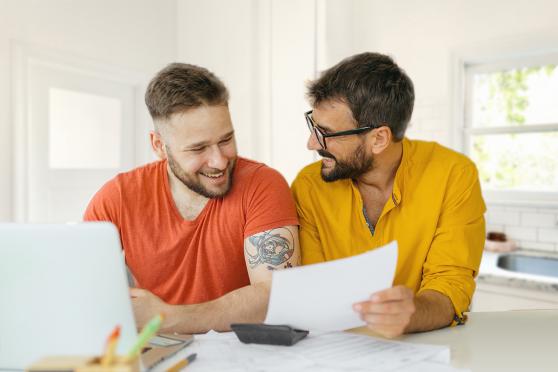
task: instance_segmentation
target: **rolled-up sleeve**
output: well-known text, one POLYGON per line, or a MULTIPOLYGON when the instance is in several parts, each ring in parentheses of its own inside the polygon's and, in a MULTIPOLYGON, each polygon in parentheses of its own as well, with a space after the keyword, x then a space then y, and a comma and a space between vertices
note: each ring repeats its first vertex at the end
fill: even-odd
POLYGON ((299 218, 300 226, 299 234, 303 265, 318 263, 325 261, 324 253, 317 228, 315 220, 313 216, 310 200, 310 185, 302 176, 296 178, 291 187, 296 206, 297 212, 299 218))
POLYGON ((475 165, 471 163, 453 170, 450 175, 445 192, 442 210, 428 255, 423 267, 423 276, 419 292, 429 289, 437 291, 447 296, 452 302, 456 315, 453 325, 462 323, 465 319, 463 313, 468 310, 475 288, 475 280, 480 264, 485 238, 485 222, 484 215, 486 208, 482 197, 478 174, 475 165))

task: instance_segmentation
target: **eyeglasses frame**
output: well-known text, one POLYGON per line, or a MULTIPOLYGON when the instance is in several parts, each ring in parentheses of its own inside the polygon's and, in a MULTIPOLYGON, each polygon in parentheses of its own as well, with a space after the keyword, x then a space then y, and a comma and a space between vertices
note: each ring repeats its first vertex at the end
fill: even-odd
POLYGON ((353 129, 349 130, 341 131, 330 133, 324 133, 316 124, 311 116, 313 109, 304 113, 307 124, 310 131, 315 135, 317 140, 321 147, 325 150, 327 149, 326 138, 342 136, 362 134, 366 132, 380 127, 378 126, 366 126, 353 129))

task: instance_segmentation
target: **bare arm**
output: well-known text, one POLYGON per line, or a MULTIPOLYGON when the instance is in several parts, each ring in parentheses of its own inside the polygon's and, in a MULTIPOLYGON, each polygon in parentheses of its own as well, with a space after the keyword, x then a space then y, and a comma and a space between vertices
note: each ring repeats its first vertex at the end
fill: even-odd
POLYGON ((300 258, 297 226, 287 226, 252 235, 245 240, 245 258, 251 284, 233 291, 219 298, 205 303, 190 305, 168 305, 149 291, 138 289, 131 289, 137 326, 141 327, 154 315, 161 312, 166 315, 162 330, 164 332, 193 333, 203 333, 213 329, 219 331, 230 330, 230 323, 261 323, 266 317, 271 278, 271 271, 298 265, 300 258))
POLYGON ((363 320, 367 323, 367 327, 373 331, 387 337, 397 337, 404 333, 427 331, 447 326, 452 322, 455 312, 448 297, 434 290, 425 290, 415 297, 411 290, 403 286, 397 286, 373 294, 370 300, 354 304, 354 310, 358 312, 363 320))
POLYGON ((405 328, 405 333, 428 331, 445 327, 452 323, 455 313, 453 306, 449 298, 443 294, 434 290, 425 290, 416 296, 414 301, 416 310, 412 316, 409 325, 405 328))

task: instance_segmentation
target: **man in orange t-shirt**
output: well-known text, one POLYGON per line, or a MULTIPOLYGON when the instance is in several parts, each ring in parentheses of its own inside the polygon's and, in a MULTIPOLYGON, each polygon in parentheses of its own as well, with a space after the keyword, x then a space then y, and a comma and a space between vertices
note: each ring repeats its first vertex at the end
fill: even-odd
POLYGON ((119 230, 127 264, 135 279, 136 288, 130 289, 137 326, 142 327, 154 314, 163 312, 166 316, 161 330, 183 333, 201 333, 211 329, 228 330, 233 322, 262 322, 266 314, 272 270, 299 265, 298 222, 294 203, 287 183, 278 172, 262 164, 237 156, 235 138, 228 107, 228 91, 221 81, 205 68, 175 62, 159 72, 148 86, 145 99, 156 129, 150 133, 151 146, 161 160, 119 175, 104 185, 91 201, 84 215, 85 221, 111 221, 119 230))

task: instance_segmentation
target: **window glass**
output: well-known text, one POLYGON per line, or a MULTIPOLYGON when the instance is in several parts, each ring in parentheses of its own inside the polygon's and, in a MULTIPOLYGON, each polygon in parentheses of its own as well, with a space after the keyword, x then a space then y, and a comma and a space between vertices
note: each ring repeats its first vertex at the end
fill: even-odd
POLYGON ((470 153, 478 168, 481 181, 485 188, 495 190, 542 191, 558 191, 558 131, 554 132, 478 135, 472 135, 470 153))
POLYGON ((557 102, 558 82, 558 69, 555 64, 543 65, 545 66, 526 67, 487 73, 478 73, 473 76, 473 88, 472 127, 478 127, 519 126, 537 124, 558 123, 558 106, 557 102))

